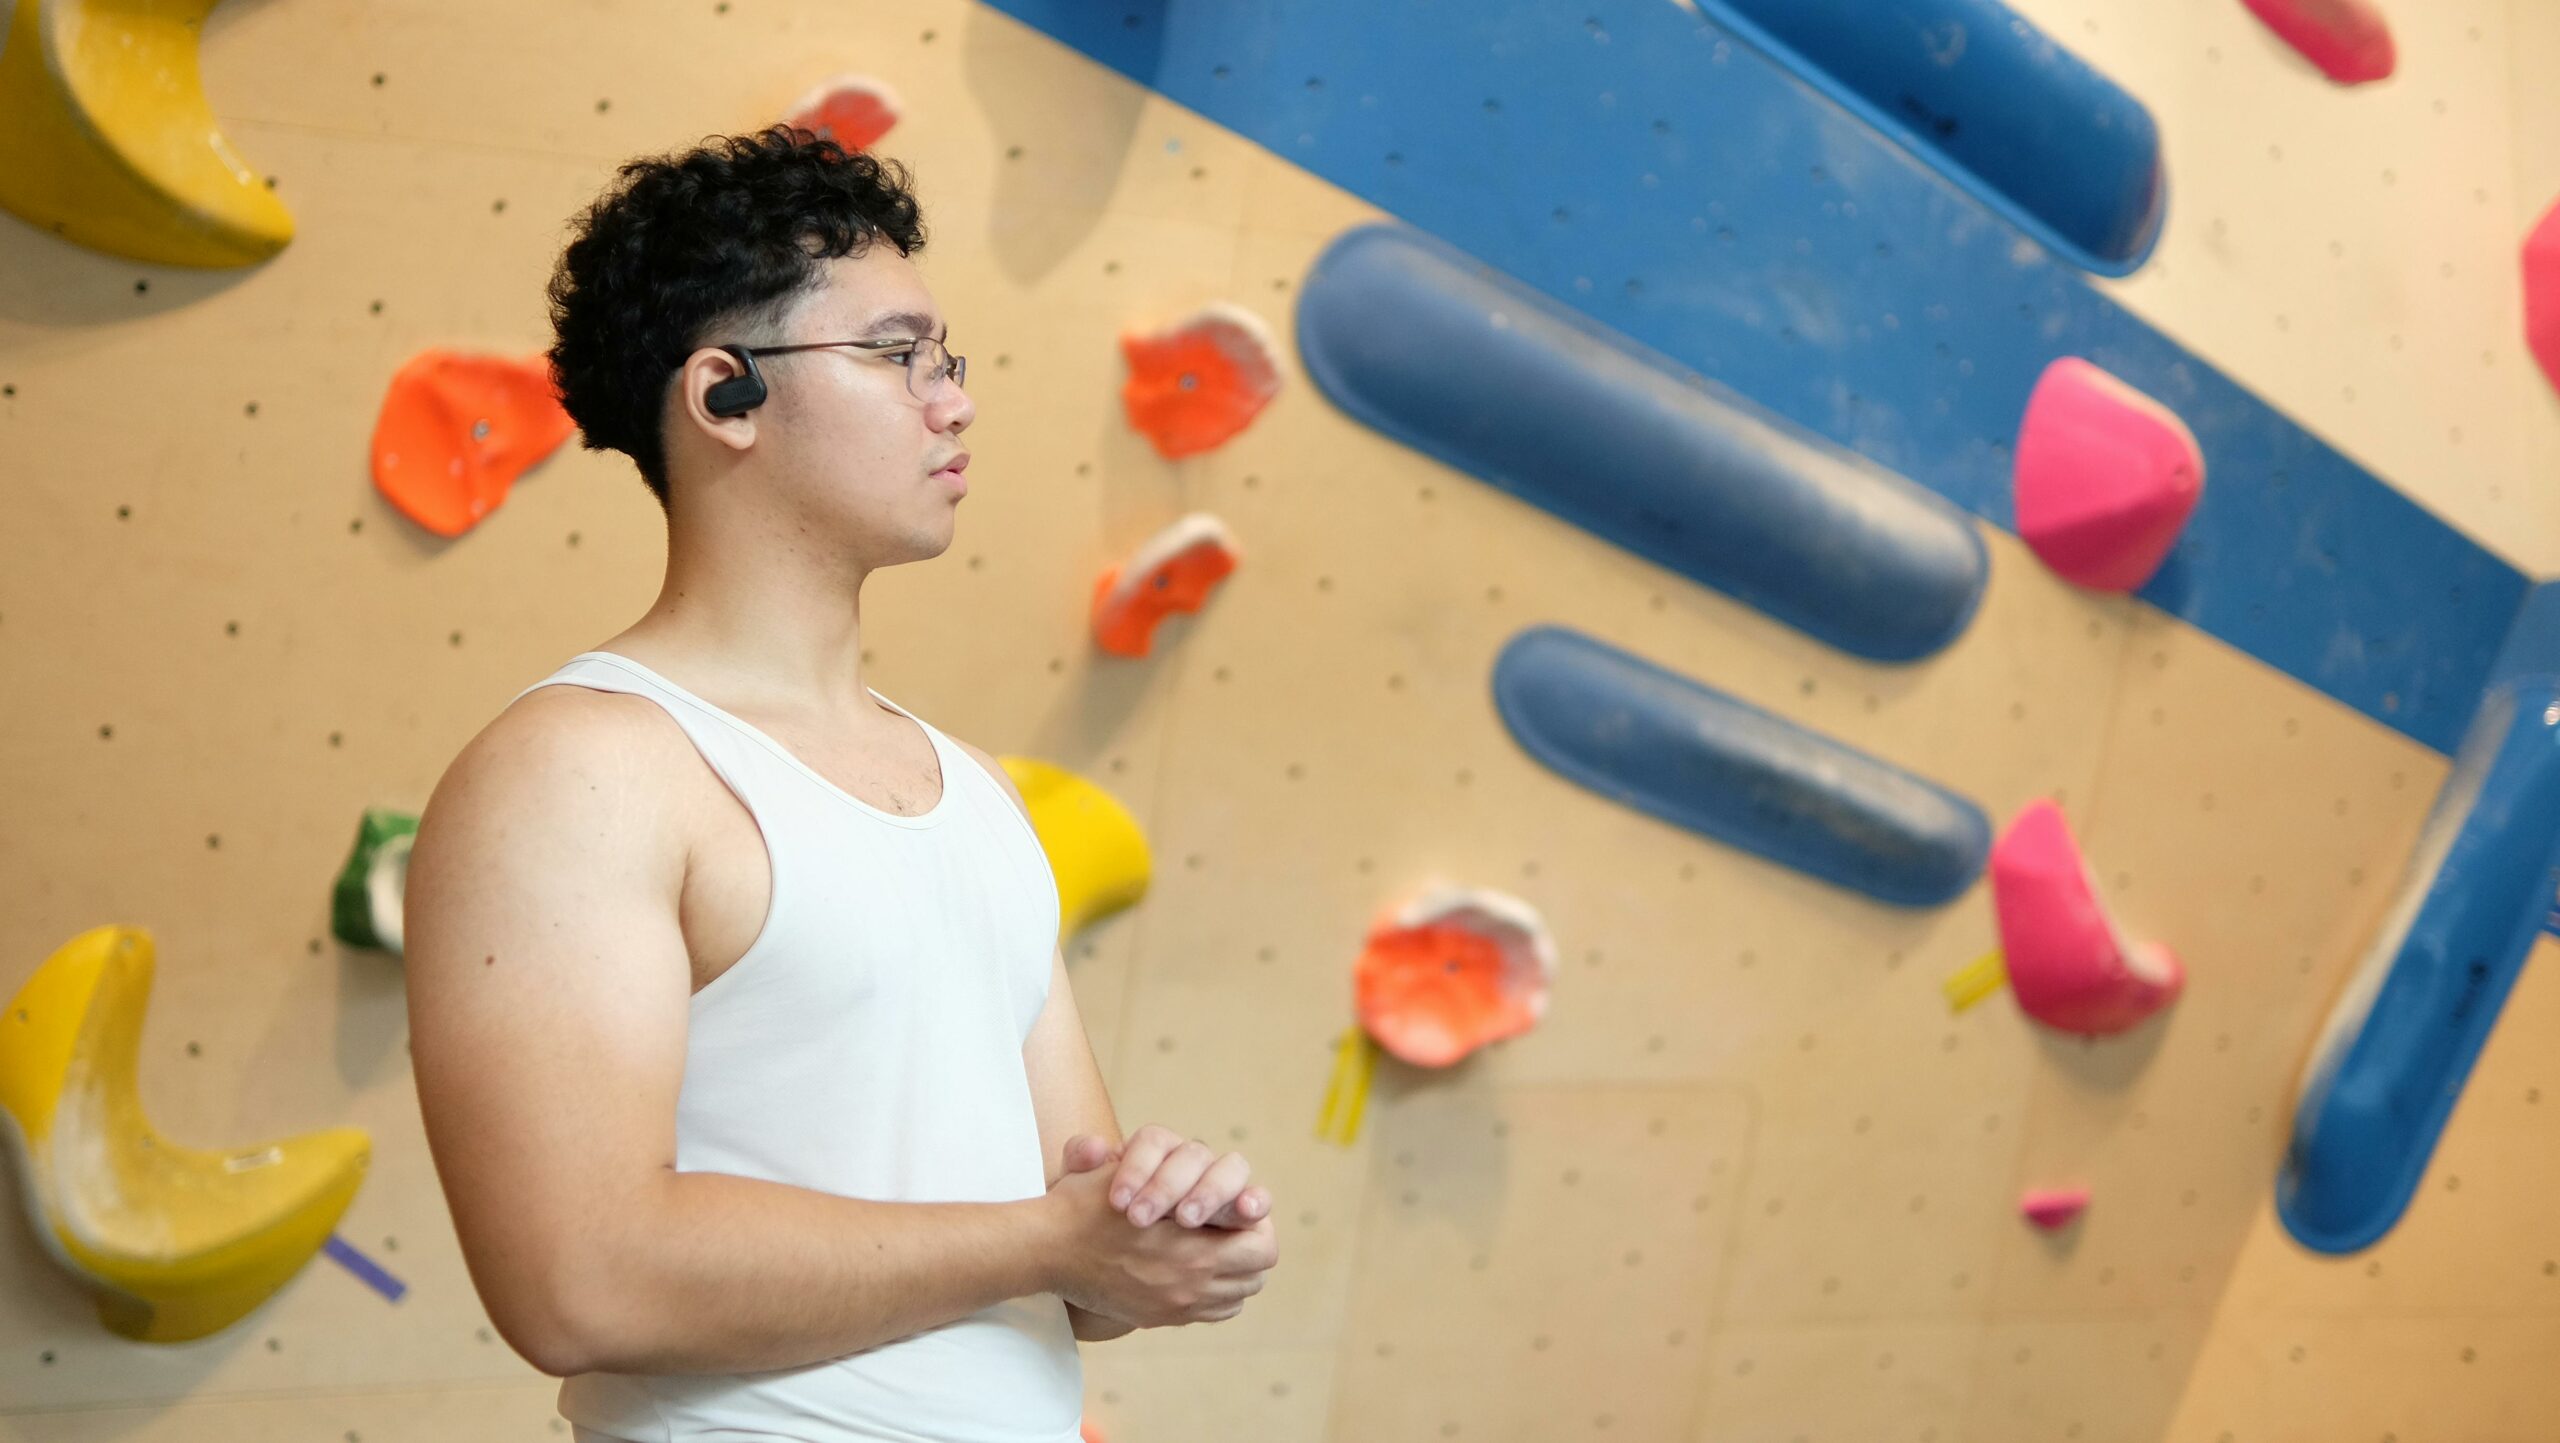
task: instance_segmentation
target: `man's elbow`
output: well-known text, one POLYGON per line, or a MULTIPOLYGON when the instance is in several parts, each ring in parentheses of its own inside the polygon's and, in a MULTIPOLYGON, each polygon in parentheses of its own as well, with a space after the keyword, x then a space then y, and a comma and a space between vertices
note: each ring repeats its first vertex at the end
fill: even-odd
POLYGON ((1072 1303, 1067 1304, 1071 1333, 1080 1342, 1103 1342, 1123 1337, 1137 1330, 1134 1325, 1090 1312, 1072 1303))
POLYGON ((515 1299, 489 1298, 489 1316, 494 1331, 522 1358, 540 1372, 559 1379, 586 1372, 611 1371, 608 1331, 601 1323, 599 1300, 587 1299, 573 1303, 551 1288, 527 1288, 515 1299))
POLYGON ((486 1266, 474 1261, 471 1271, 492 1328, 511 1349, 543 1374, 563 1378, 586 1372, 631 1371, 615 1365, 630 1348, 628 1321, 632 1312, 628 1299, 613 1297, 617 1269, 569 1259, 569 1248, 541 1248, 533 1251, 542 1261, 530 1265, 486 1266))
POLYGON ((542 1374, 563 1379, 582 1373, 603 1371, 595 1361, 592 1351, 565 1331, 553 1329, 528 1330, 503 1326, 498 1327, 499 1335, 529 1364, 542 1374))

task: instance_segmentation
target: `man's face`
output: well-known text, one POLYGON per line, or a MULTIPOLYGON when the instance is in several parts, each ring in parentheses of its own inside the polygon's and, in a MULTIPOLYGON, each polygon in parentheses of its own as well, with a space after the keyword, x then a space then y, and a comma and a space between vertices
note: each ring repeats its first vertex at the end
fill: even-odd
MULTIPOLYGON (((768 386, 768 400, 755 411, 758 469, 769 479, 775 500, 822 532, 829 544, 866 569, 937 556, 951 545, 963 483, 946 468, 966 459, 960 433, 974 421, 975 405, 947 375, 916 394, 902 347, 877 351, 835 347, 757 359, 768 386)), ((801 301, 774 336, 741 337, 746 343, 947 338, 947 326, 913 263, 883 243, 861 255, 828 261, 829 281, 801 301)), ((921 386, 928 368, 919 362, 912 380, 921 386)))

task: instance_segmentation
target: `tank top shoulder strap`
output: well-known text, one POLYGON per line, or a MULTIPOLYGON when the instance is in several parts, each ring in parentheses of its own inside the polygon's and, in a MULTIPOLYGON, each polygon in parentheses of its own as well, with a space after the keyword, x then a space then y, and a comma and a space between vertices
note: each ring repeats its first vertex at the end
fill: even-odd
POLYGON ((753 786, 749 776, 757 767, 759 750, 728 717, 637 663, 609 652, 589 652, 573 657, 555 672, 518 693, 510 702, 548 686, 567 685, 642 697, 656 703, 681 728, 717 774, 745 800, 753 786))

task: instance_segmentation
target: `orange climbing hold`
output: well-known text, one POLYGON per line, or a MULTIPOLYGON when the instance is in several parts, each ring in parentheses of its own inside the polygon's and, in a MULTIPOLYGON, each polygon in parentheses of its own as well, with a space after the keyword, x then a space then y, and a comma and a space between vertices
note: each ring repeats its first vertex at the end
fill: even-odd
POLYGON ((1356 1005, 1361 1026, 1386 1050, 1414 1066, 1446 1067, 1486 1044, 1528 1032, 1546 1012, 1555 968, 1554 945, 1540 916, 1526 902, 1496 891, 1436 885, 1390 913, 1373 927, 1355 974, 1356 1005))
POLYGON ((1097 580, 1091 607, 1091 625, 1097 645, 1111 654, 1139 658, 1149 654, 1156 625, 1171 612, 1199 612, 1209 593, 1236 569, 1239 558, 1232 535, 1222 521, 1206 513, 1193 513, 1165 528, 1138 549, 1126 563, 1106 569, 1097 580))
POLYGON ((1175 459, 1213 449, 1243 430, 1277 392, 1280 377, 1271 333, 1258 316, 1231 303, 1216 302, 1151 335, 1123 334, 1120 344, 1130 372, 1121 394, 1131 426, 1146 435, 1164 458, 1175 459))
POLYGON ((867 150, 894 128, 904 110, 895 92, 883 83, 866 76, 838 76, 818 85, 793 107, 787 125, 833 141, 848 150, 867 150))
POLYGON ((545 360, 429 350, 414 357, 392 378, 372 440, 372 472, 377 489, 407 516, 435 534, 450 537, 466 532, 504 500, 515 480, 565 440, 575 427, 558 400, 545 360))

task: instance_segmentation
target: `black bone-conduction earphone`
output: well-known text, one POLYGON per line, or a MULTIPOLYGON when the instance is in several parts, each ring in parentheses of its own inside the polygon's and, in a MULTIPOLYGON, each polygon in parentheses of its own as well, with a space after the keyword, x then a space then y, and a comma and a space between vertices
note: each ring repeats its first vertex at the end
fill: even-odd
POLYGON ((743 366, 743 373, 714 383, 705 393, 704 404, 711 414, 724 418, 740 415, 761 405, 767 398, 767 385, 758 368, 752 349, 737 345, 725 345, 719 348, 737 360, 743 366))

